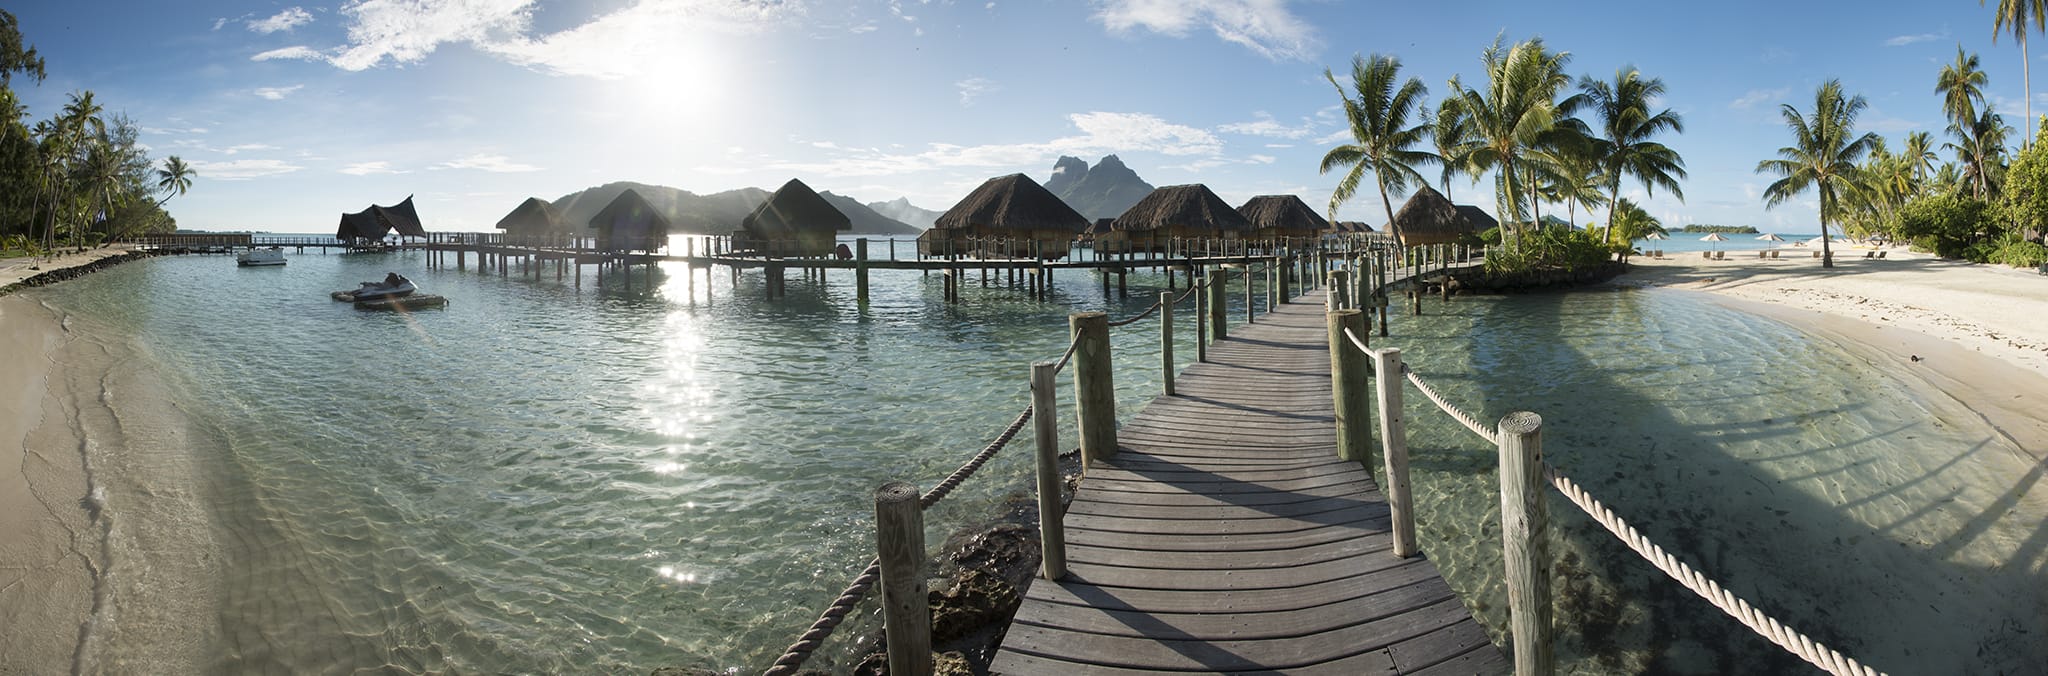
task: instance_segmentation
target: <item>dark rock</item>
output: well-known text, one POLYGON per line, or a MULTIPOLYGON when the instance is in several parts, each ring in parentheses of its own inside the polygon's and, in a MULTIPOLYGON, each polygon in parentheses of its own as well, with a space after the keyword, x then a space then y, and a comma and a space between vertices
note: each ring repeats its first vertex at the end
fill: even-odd
POLYGON ((4 287, 0 287, 0 295, 4 295, 28 288, 38 287, 72 279, 116 265, 127 262, 155 256, 160 254, 150 251, 133 251, 104 258, 79 266, 45 272, 4 287))

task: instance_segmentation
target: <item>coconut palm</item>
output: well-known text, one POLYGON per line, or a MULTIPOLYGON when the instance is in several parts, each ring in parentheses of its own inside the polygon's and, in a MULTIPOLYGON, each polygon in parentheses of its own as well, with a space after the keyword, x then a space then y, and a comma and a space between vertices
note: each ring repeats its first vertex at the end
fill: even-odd
POLYGON ((1400 61, 1392 56, 1375 54, 1368 58, 1354 56, 1352 75, 1352 92, 1348 93, 1329 70, 1325 71, 1326 78, 1340 94, 1353 141, 1329 150, 1319 166, 1322 174, 1343 166, 1351 167, 1333 192, 1329 205, 1330 218, 1334 221, 1339 207, 1353 196, 1366 172, 1375 174, 1390 225, 1394 219, 1388 190, 1403 191, 1411 184, 1429 185, 1413 167, 1439 160, 1435 155, 1411 148, 1420 142, 1426 130, 1422 124, 1410 125, 1409 118, 1417 111, 1427 90, 1420 80, 1412 77, 1403 82, 1398 81, 1400 61))
POLYGON ((1977 118, 1966 125, 1959 123, 1951 124, 1949 131, 1958 141, 1944 144, 1944 148, 1956 152, 1962 177, 1971 185, 1974 197, 1988 201, 1996 194, 1998 186, 1997 177, 2003 166, 2004 145, 2012 131, 1997 113, 1985 109, 1977 118))
POLYGON ((1580 207, 1586 208, 1590 215, 1593 209, 1609 204, 1609 195, 1604 192, 1606 179, 1592 150, 1594 140, 1583 136, 1559 135, 1556 142, 1530 153, 1525 159, 1529 160, 1536 177, 1540 193, 1546 201, 1566 205, 1568 212, 1568 222, 1577 223, 1576 210, 1580 207))
POLYGON ((1459 148, 1473 142, 1475 130, 1469 118, 1461 114, 1458 107, 1450 105, 1440 106, 1433 115, 1425 107, 1423 117, 1430 121, 1429 131, 1441 165, 1441 180, 1442 191, 1447 200, 1451 199, 1450 183, 1453 176, 1460 173, 1478 173, 1466 171, 1462 165, 1454 160, 1459 148))
POLYGON ((1943 97, 1943 111, 1951 122, 1973 120, 1977 118, 1977 110, 1987 102, 1982 89, 1987 85, 1988 77, 1982 69, 1978 55, 1966 53, 1958 44, 1955 61, 1951 65, 1944 66, 1937 77, 1935 91, 1943 97))
MULTIPOLYGON (((1683 201, 1683 194, 1677 180, 1687 177, 1683 159, 1676 151, 1651 139, 1662 131, 1683 132, 1682 117, 1668 109, 1651 114, 1651 101, 1665 95, 1666 87, 1660 78, 1644 78, 1633 66, 1617 70, 1611 83, 1581 76, 1577 84, 1586 104, 1593 112, 1597 126, 1592 148, 1607 181, 1609 194, 1618 197, 1624 177, 1635 177, 1652 196, 1655 188, 1662 187, 1683 201)), ((1612 229, 1615 213, 1610 209, 1608 227, 1612 229)))
POLYGON ((1668 233, 1659 220, 1652 216, 1630 200, 1620 199, 1615 201, 1612 218, 1605 241, 1622 245, 1624 261, 1630 250, 1630 245, 1634 240, 1643 238, 1652 234, 1667 235, 1668 233))
POLYGON ((1761 161, 1754 171, 1782 177, 1765 189, 1766 208, 1773 208, 1811 189, 1818 193, 1823 241, 1823 267, 1832 267, 1831 251, 1826 240, 1829 225, 1840 216, 1839 196, 1853 189, 1857 174, 1857 162, 1879 142, 1873 133, 1855 134, 1854 127, 1857 117, 1868 105, 1862 96, 1845 97, 1839 80, 1830 79, 1818 87, 1811 116, 1803 115, 1789 103, 1781 105, 1781 115, 1794 136, 1794 145, 1780 148, 1778 158, 1761 161))
POLYGON ((1451 82, 1452 91, 1444 106, 1452 106, 1471 121, 1474 131, 1473 140, 1457 151, 1456 161, 1469 171, 1496 170, 1498 212, 1504 222, 1522 223, 1520 201, 1526 180, 1517 174, 1522 153, 1542 142, 1561 118, 1569 116, 1570 110, 1560 110, 1556 94, 1571 81, 1564 71, 1570 60, 1569 53, 1548 51, 1539 37, 1508 47, 1499 36, 1482 57, 1487 79, 1480 89, 1467 88, 1455 77, 1451 82))
MULTIPOLYGON (((2027 48, 2027 25, 2031 23, 2036 33, 2048 28, 2043 22, 2048 20, 2048 0, 2001 0, 1995 11, 1994 44, 2001 33, 2010 31, 2019 42, 2022 49, 2023 77, 2023 91, 2025 95, 2026 135, 2022 137, 2024 148, 2032 134, 2030 59, 2027 48)), ((1985 6, 1985 0, 1980 0, 1980 6, 1985 6)))
POLYGON ((163 167, 156 171, 158 189, 166 194, 157 204, 161 206, 174 196, 185 194, 192 185, 192 178, 196 172, 178 156, 172 155, 165 160, 163 167))
POLYGON ((1939 158, 1934 151, 1930 133, 1917 131, 1906 134, 1905 147, 1901 155, 1912 169, 1915 183, 1924 183, 1927 172, 1939 158))

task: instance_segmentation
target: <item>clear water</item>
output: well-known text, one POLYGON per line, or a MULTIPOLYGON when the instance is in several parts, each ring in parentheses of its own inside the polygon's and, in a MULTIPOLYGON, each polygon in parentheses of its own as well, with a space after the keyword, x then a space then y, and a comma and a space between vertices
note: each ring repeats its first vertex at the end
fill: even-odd
MULTIPOLYGON (((995 435, 1025 403, 1026 364, 1064 349, 1064 315, 1075 308, 1134 313, 1164 284, 1158 275, 1133 275, 1131 301, 1109 299, 1087 273, 1061 272, 1054 303, 1033 303, 1019 290, 968 286, 960 306, 941 303, 938 277, 874 270, 871 307, 857 309, 847 272, 818 284, 791 272, 787 299, 764 302, 759 272, 732 279, 718 270, 711 294, 670 266, 652 296, 560 282, 435 269, 418 255, 292 255, 286 268, 238 269, 224 257, 159 258, 36 292, 57 307, 139 337, 182 408, 207 432, 191 448, 222 476, 212 528, 226 545, 219 670, 300 672, 379 668, 499 672, 632 671, 675 665, 756 671, 776 655, 870 556, 870 491, 892 478, 928 486, 995 435), (396 269, 452 301, 447 309, 409 315, 359 312, 324 295, 396 269)), ((2025 673, 2045 664, 2041 468, 2000 446, 1981 423, 1925 402, 1851 353, 1678 292, 1654 290, 1465 300, 1397 320, 1393 339, 1417 370, 1488 419, 1522 407, 1545 415, 1548 456, 1662 543, 1793 625, 1893 673, 2025 673)), ((1790 670, 1780 652, 1659 577, 1554 499, 1562 658, 1580 672, 1790 670)), ((1493 451, 1413 397, 1410 415, 1425 548, 1484 621, 1503 620, 1493 451)), ((1015 445, 931 513, 929 540, 985 517, 1004 495, 1030 489, 1029 447, 1015 445)), ((1126 417, 1158 391, 1155 322, 1117 330, 1117 384, 1126 417)))

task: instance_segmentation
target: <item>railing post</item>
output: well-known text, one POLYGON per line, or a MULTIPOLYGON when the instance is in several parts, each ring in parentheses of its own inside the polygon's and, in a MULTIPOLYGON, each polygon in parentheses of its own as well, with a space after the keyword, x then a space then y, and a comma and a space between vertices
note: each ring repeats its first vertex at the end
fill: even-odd
POLYGON ((1164 394, 1171 396, 1175 394, 1175 380, 1174 337, 1173 294, 1169 291, 1161 291, 1158 299, 1161 321, 1160 338, 1164 394))
POLYGON ((1348 309, 1353 307, 1350 298, 1350 284, 1346 283, 1350 272, 1341 269, 1328 272, 1330 278, 1328 286, 1327 307, 1332 310, 1348 309))
POLYGON ((1337 309, 1326 313, 1336 431, 1337 454, 1341 459, 1359 462, 1369 473, 1372 468, 1370 425, 1370 397, 1367 362, 1370 357, 1351 345, 1345 334, 1348 328, 1354 334, 1363 332, 1362 311, 1354 309, 1337 309))
POLYGON ((1292 276, 1294 272, 1295 261, 1284 253, 1276 259, 1276 295, 1278 304, 1287 304, 1291 303, 1292 285, 1292 276))
POLYGON ((930 646, 931 624, 926 577, 926 559, 922 510, 916 488, 904 482, 888 482, 876 490, 875 501, 877 550, 880 563, 880 582, 890 674, 929 676, 934 668, 930 646))
POLYGON ((863 306, 868 305, 870 299, 867 263, 869 243, 867 238, 858 238, 856 242, 855 261, 855 272, 857 291, 857 304, 863 306))
POLYGON ((1252 263, 1248 257, 1243 267, 1245 284, 1244 293, 1245 309, 1245 323, 1249 325, 1255 321, 1254 306, 1255 306, 1254 285, 1255 277, 1252 271, 1252 263))
POLYGON ((1546 676, 1554 672, 1552 612, 1547 544, 1547 513, 1542 472, 1541 416, 1532 412, 1518 411, 1504 416, 1497 425, 1504 553, 1510 608, 1510 623, 1516 672, 1520 676, 1546 676))
POLYGON ((1402 558, 1413 557, 1417 551, 1413 504, 1408 473, 1408 449, 1406 445, 1403 399, 1403 383, 1405 379, 1399 348, 1381 348, 1374 352, 1374 377, 1376 381, 1384 462, 1382 488, 1387 497, 1391 515, 1395 555, 1402 558))
POLYGON ((1218 266, 1208 278, 1210 288, 1208 289, 1211 339, 1216 342, 1227 338, 1226 317, 1227 306, 1225 297, 1226 289, 1227 269, 1218 266))
POLYGON ((1197 361, 1203 363, 1207 363, 1207 358, 1209 303, 1209 295, 1204 285, 1209 284, 1209 279, 1206 277, 1198 283, 1194 294, 1196 298, 1196 311, 1197 329, 1196 333, 1197 361))
POLYGON ((1059 450, 1056 387, 1058 365, 1057 361, 1043 361, 1032 364, 1030 375, 1037 464, 1037 488, 1042 550, 1042 573, 1047 580, 1060 580, 1066 573, 1062 499, 1063 483, 1059 466, 1059 450))
POLYGON ((1070 337, 1078 342, 1073 358, 1078 419, 1084 467, 1091 466, 1097 461, 1113 459, 1117 451, 1116 408, 1107 315, 1102 312, 1081 312, 1070 315, 1070 337))

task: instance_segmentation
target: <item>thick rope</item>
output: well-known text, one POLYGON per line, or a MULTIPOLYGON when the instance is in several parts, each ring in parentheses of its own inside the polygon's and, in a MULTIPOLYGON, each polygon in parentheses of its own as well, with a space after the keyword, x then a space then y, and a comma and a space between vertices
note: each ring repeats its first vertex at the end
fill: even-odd
POLYGON ((1065 352, 1058 361, 1058 363, 1054 370, 1055 374, 1064 369, 1075 353, 1078 347, 1081 337, 1080 332, 1077 331, 1065 352))
POLYGON ((1173 299, 1170 303, 1176 305, 1185 300, 1194 293, 1197 289, 1202 288, 1206 285, 1206 281, 1192 285, 1177 298, 1173 299))
POLYGON ((1881 676, 1881 673, 1821 644, 1768 616, 1656 545, 1558 470, 1545 463, 1545 478, 1563 495, 1639 555, 1670 577, 1754 631, 1812 664, 1837 676, 1881 676))
POLYGON ((1496 429, 1482 423, 1475 417, 1450 403, 1404 363, 1401 369, 1409 382, 1413 383, 1422 394, 1444 412, 1489 443, 1499 444, 1496 429))
POLYGON ((1349 327, 1344 329, 1344 335, 1350 344, 1355 347, 1363 353, 1369 356, 1375 355, 1377 352, 1365 344, 1349 327))
POLYGON ((1155 301, 1142 312, 1134 316, 1121 320, 1108 322, 1108 326, 1113 327, 1118 327, 1130 324, 1145 319, 1151 315, 1161 307, 1160 303, 1155 301))
MULTIPOLYGON (((765 676, 788 676, 795 673, 844 620, 845 616, 864 598, 879 578, 879 558, 875 558, 848 586, 807 630, 765 671, 765 676)), ((1033 415, 1033 408, 1027 405, 1016 419, 996 439, 920 498, 920 507, 927 509, 942 500, 1012 440, 1033 415)))

